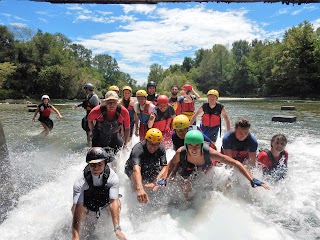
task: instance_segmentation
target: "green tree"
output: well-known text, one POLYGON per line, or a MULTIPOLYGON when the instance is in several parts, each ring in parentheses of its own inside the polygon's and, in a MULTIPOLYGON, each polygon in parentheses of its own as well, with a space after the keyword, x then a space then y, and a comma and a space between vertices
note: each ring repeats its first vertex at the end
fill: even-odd
POLYGON ((164 69, 158 64, 155 63, 150 66, 150 71, 148 77, 148 82, 153 81, 158 85, 158 83, 159 83, 163 80, 164 74, 164 69))
POLYGON ((105 81, 107 85, 118 85, 118 79, 120 75, 120 72, 118 64, 115 58, 107 54, 99 54, 101 55, 96 55, 92 60, 92 66, 96 68, 103 73, 105 81))

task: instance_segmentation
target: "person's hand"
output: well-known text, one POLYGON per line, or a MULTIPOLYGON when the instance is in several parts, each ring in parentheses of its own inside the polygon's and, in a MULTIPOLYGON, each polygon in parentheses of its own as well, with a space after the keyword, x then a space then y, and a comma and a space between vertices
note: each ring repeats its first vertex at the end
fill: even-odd
POLYGON ((139 134, 139 129, 136 128, 135 131, 135 136, 137 136, 138 138, 139 134))
POLYGON ((137 199, 139 203, 148 203, 149 201, 148 195, 147 194, 144 189, 145 188, 141 188, 137 190, 137 199))
POLYGON ((266 189, 269 190, 270 188, 268 185, 257 179, 253 178, 250 182, 252 187, 254 188, 258 186, 261 186, 266 189))
POLYGON ((117 238, 118 239, 123 240, 127 240, 127 239, 124 234, 123 234, 121 230, 117 230, 115 233, 115 234, 117 238))
POLYGON ((72 109, 76 109, 78 106, 76 104, 72 106, 72 109))
POLYGON ((153 113, 151 113, 149 119, 149 120, 153 121, 155 118, 155 114, 153 113))
POLYGON ((63 119, 63 116, 61 115, 58 117, 61 119, 63 119))
POLYGON ((164 132, 165 132, 169 133, 171 130, 169 126, 166 126, 164 132))
POLYGON ((35 118, 33 116, 32 121, 33 122, 35 122, 35 118))

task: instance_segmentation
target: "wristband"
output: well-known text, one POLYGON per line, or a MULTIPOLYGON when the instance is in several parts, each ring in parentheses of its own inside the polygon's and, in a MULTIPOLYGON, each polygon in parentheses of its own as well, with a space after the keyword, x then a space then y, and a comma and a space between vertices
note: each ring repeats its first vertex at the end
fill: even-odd
POLYGON ((265 184, 263 182, 257 179, 253 178, 250 182, 252 187, 258 186, 262 186, 260 185, 265 184))
POLYGON ((114 231, 115 233, 118 229, 119 230, 121 231, 121 227, 119 225, 114 227, 114 231))

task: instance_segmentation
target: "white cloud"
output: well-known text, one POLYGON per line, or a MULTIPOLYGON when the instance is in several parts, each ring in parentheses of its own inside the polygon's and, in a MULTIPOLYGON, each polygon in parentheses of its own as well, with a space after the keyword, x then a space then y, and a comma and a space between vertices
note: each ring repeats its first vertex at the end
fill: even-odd
POLYGON ((28 27, 27 24, 19 23, 10 23, 11 26, 19 28, 27 28, 28 27))
POLYGON ((290 14, 294 16, 299 14, 304 10, 302 9, 294 11, 290 14))
POLYGON ((154 5, 137 4, 135 5, 121 5, 123 8, 124 13, 126 14, 130 12, 145 14, 148 14, 153 12, 157 7, 154 5))
POLYGON ((315 30, 320 27, 320 18, 316 20, 310 23, 314 24, 313 25, 315 30))
MULTIPOLYGON (((123 24, 118 26, 119 31, 108 32, 92 36, 88 39, 82 38, 77 40, 79 43, 92 50, 94 54, 109 54, 115 56, 118 62, 121 63, 121 70, 127 69, 130 75, 136 78, 136 74, 141 74, 144 70, 146 75, 150 69, 144 66, 150 66, 156 58, 158 63, 163 66, 169 66, 173 62, 167 57, 176 57, 181 53, 187 51, 194 53, 194 49, 205 48, 210 48, 215 44, 220 44, 229 45, 236 40, 245 39, 249 41, 255 38, 261 39, 265 37, 265 33, 256 23, 251 21, 244 15, 248 12, 244 9, 223 12, 208 10, 202 7, 197 7, 186 9, 177 9, 157 8, 152 6, 152 13, 147 20, 139 20, 135 17, 129 17, 128 24, 123 24)), ((139 6, 125 5, 124 12, 147 12, 146 8, 139 8, 139 6)), ((120 18, 112 18, 116 21, 120 21, 120 18)))

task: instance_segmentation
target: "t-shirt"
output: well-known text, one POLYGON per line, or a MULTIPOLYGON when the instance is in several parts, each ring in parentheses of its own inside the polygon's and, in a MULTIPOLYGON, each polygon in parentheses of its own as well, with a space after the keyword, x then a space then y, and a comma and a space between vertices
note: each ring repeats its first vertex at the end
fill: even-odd
MULTIPOLYGON (((89 186, 84 177, 83 173, 82 172, 82 176, 77 179, 74 184, 73 189, 73 204, 83 204, 84 200, 84 190, 90 189, 89 188, 89 186)), ((111 169, 110 168, 110 173, 107 181, 107 185, 110 189, 109 190, 109 198, 112 199, 118 199, 119 197, 119 178, 117 174, 111 169)), ((92 175, 93 183, 94 186, 102 186, 103 184, 103 177, 92 175)))

